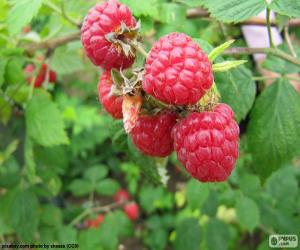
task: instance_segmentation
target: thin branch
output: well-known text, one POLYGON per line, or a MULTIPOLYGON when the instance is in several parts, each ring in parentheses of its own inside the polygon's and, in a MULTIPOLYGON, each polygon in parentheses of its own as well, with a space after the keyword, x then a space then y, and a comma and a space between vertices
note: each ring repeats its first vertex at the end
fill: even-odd
POLYGON ((208 11, 204 9, 200 8, 190 8, 192 9, 188 9, 186 13, 186 17, 189 18, 195 18, 204 17, 208 17, 210 16, 208 11))
POLYGON ((269 41, 270 47, 274 47, 273 48, 275 47, 272 36, 271 23, 270 18, 271 18, 270 16, 271 12, 269 8, 267 8, 266 14, 267 26, 269 41))
POLYGON ((36 50, 43 49, 50 49, 52 50, 58 47, 73 41, 80 39, 80 33, 79 31, 75 33, 74 33, 64 36, 52 39, 38 43, 35 43, 29 44, 24 47, 25 51, 29 54, 33 54, 36 50))
POLYGON ((91 213, 90 209, 87 209, 85 210, 72 220, 69 224, 69 226, 73 226, 80 222, 82 220, 86 217, 91 213))
POLYGON ((289 27, 287 24, 284 29, 284 33, 285 39, 287 43, 289 49, 291 53, 294 57, 297 57, 297 55, 294 49, 290 38, 289 31, 289 27))
POLYGON ((84 219, 84 218, 93 213, 101 213, 99 212, 107 213, 112 210, 123 206, 129 203, 130 202, 124 201, 123 202, 117 203, 116 202, 103 206, 89 207, 87 208, 74 219, 69 223, 69 226, 73 226, 77 224, 84 219))
POLYGON ((224 51, 224 54, 231 55, 236 54, 240 55, 245 54, 243 55, 260 54, 271 54, 277 57, 281 58, 294 64, 298 66, 300 66, 300 60, 278 49, 274 48, 253 48, 241 47, 237 47, 235 48, 230 48, 224 51))

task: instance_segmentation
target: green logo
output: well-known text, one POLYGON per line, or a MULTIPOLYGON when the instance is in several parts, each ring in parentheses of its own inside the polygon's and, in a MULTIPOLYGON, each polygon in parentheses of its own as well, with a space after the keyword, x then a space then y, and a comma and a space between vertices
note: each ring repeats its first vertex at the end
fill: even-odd
POLYGON ((277 242, 277 237, 272 237, 271 239, 271 243, 272 245, 276 245, 278 241, 277 242))

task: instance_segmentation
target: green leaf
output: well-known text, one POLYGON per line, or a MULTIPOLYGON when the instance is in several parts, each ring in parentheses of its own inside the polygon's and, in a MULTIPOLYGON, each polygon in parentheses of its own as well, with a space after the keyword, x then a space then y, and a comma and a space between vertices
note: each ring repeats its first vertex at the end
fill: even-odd
POLYGON ((131 157, 134 161, 141 169, 146 178, 153 183, 158 184, 162 184, 161 178, 157 168, 155 160, 151 157, 146 156, 140 153, 133 144, 129 136, 128 139, 128 145, 131 157))
POLYGON ((181 22, 185 20, 186 18, 186 9, 181 6, 181 5, 174 3, 165 3, 160 7, 161 15, 160 21, 163 22, 168 23, 181 22))
POLYGON ((239 66, 241 67, 231 70, 230 72, 218 73, 215 74, 215 81, 217 85, 218 89, 221 94, 221 98, 222 102, 226 103, 231 106, 235 114, 236 119, 238 122, 245 118, 252 106, 255 99, 256 87, 255 83, 252 79, 252 75, 250 71, 244 66, 239 66))
POLYGON ((218 209, 219 201, 218 193, 214 190, 210 190, 209 195, 207 199, 204 203, 202 207, 201 212, 208 215, 208 216, 212 217, 216 215, 218 209))
POLYGON ((57 234, 58 242, 60 242, 62 244, 72 244, 77 243, 77 239, 76 235, 77 233, 76 229, 71 227, 72 226, 61 226, 63 227, 59 227, 58 231, 57 229, 57 234))
POLYGON ((53 103, 46 95, 37 94, 30 100, 26 109, 26 127, 28 135, 37 143, 44 146, 53 146, 61 144, 68 144, 68 138, 66 133, 64 129, 64 125, 63 121, 62 116, 55 103, 53 103))
POLYGON ((95 183, 100 180, 107 176, 108 170, 106 166, 102 165, 97 165, 92 167, 91 167, 84 173, 84 177, 93 183, 95 183))
POLYGON ((69 160, 68 156, 66 151, 67 151, 65 146, 57 146, 53 147, 37 147, 35 150, 35 157, 38 165, 45 166, 45 168, 50 169, 56 173, 59 174, 64 174, 67 168, 68 168, 69 160))
MULTIPOLYGON (((105 224, 109 224, 113 226, 114 227, 114 231, 117 233, 118 237, 127 237, 132 236, 133 230, 133 225, 127 216, 124 212, 120 210, 116 210, 115 212, 111 213, 105 217, 105 224)), ((103 228, 103 231, 105 231, 105 228, 103 228)))
POLYGON ((226 61, 218 63, 212 65, 212 70, 215 72, 222 72, 229 71, 229 70, 237 67, 247 62, 246 60, 235 60, 231 61, 226 61))
POLYGON ((262 93, 257 99, 254 107, 248 127, 247 137, 250 151, 256 164, 256 170, 261 178, 265 178, 271 174, 275 170, 282 166, 286 162, 290 161, 294 156, 299 155, 300 135, 300 98, 298 93, 292 87, 287 80, 279 79, 266 89, 262 93))
POLYGON ((229 234, 229 228, 226 224, 221 221, 217 219, 213 218, 208 222, 206 234, 206 239, 207 249, 212 250, 224 250, 228 249, 230 235, 229 234))
POLYGON ((197 219, 190 218, 182 221, 176 228, 176 238, 174 244, 174 249, 177 250, 187 250, 185 249, 193 250, 197 250, 200 248, 201 238, 201 231, 199 223, 197 219))
POLYGON ((9 102, 6 100, 0 90, 0 121, 4 124, 6 124, 9 120, 11 116, 12 112, 12 108, 9 102))
POLYGON ((260 221, 260 216, 258 207, 256 203, 251 199, 247 197, 243 196, 243 197, 238 198, 236 205, 236 209, 238 221, 241 225, 251 232, 259 225, 260 221))
POLYGON ((242 175, 238 180, 239 186, 242 191, 246 194, 250 196, 254 195, 258 195, 261 187, 261 185, 259 177, 255 175, 246 173, 247 174, 242 175))
POLYGON ((80 57, 78 53, 78 51, 73 50, 69 50, 64 47, 62 47, 55 50, 51 63, 51 69, 55 71, 59 74, 70 74, 75 72, 76 71, 83 69, 83 65, 80 57))
POLYGON ((80 233, 79 240, 80 249, 91 250, 99 249, 100 250, 113 250, 117 249, 118 243, 119 238, 122 237, 127 236, 127 237, 132 235, 132 224, 124 213, 120 211, 117 211, 112 213, 108 213, 105 218, 99 229, 94 229, 84 230, 80 233))
POLYGON ((208 57, 211 62, 212 62, 220 55, 224 52, 224 50, 228 48, 233 44, 235 40, 230 40, 226 42, 213 49, 209 54, 208 57))
POLYGON ((38 202, 37 198, 35 194, 28 190, 22 190, 17 193, 12 203, 11 210, 11 222, 14 229, 17 233, 19 237, 27 242, 31 241, 35 232, 36 232, 38 224, 38 202))
POLYGON ((0 88, 4 82, 5 79, 4 78, 6 68, 7 60, 6 60, 2 58, 0 58, 0 88))
POLYGON ((209 195, 209 190, 207 185, 192 179, 192 180, 189 181, 187 185, 187 199, 189 207, 190 207, 193 209, 197 209, 201 208, 202 204, 206 201, 209 195))
MULTIPOLYGON (((99 236, 99 229, 90 229, 88 230, 81 230, 79 236, 79 241, 80 249, 89 250, 93 250, 98 248, 100 250, 105 250, 101 247, 98 247, 103 245, 99 236)), ((108 240, 108 239, 112 240, 111 244, 116 241, 115 238, 116 240, 115 232, 112 231, 111 234, 114 236, 112 236, 107 239, 104 238, 104 240, 108 240)))
POLYGON ((15 5, 11 8, 8 14, 8 18, 7 19, 9 32, 13 35, 14 35, 18 34, 25 25, 29 23, 32 19, 38 12, 41 6, 42 6, 43 0, 17 0, 19 1, 15 1, 15 5))
POLYGON ((96 191, 98 194, 107 195, 112 195, 116 193, 120 188, 120 186, 118 182, 112 179, 107 178, 107 179, 104 180, 97 183, 96 187, 96 191))
POLYGON ((129 7, 135 16, 149 16, 155 19, 159 19, 159 1, 157 0, 138 1, 134 0, 121 0, 121 2, 122 2, 129 7))
MULTIPOLYGON (((300 67, 280 58, 270 54, 268 54, 266 59, 262 64, 263 67, 271 71, 276 72, 282 74, 299 73, 300 71, 300 67)), ((284 43, 277 47, 287 53, 291 53, 289 51, 288 45, 284 43)), ((294 46, 295 51, 298 57, 300 57, 300 50, 298 47, 294 46)))
POLYGON ((211 53, 213 50, 213 46, 206 41, 202 39, 198 38, 193 38, 193 42, 194 41, 200 46, 203 51, 207 54, 211 53))
POLYGON ((157 209, 171 209, 174 203, 173 196, 169 193, 166 190, 166 189, 161 186, 153 187, 155 186, 149 185, 144 185, 141 189, 139 195, 139 202, 141 206, 147 213, 151 213, 157 209))
POLYGON ((62 181, 59 177, 58 175, 53 175, 51 178, 47 179, 47 182, 44 182, 46 186, 50 193, 54 196, 58 195, 59 191, 60 192, 62 185, 62 181))
POLYGON ((69 187, 69 189, 72 193, 73 195, 78 196, 83 196, 88 194, 92 192, 93 190, 93 184, 90 182, 86 180, 82 179, 76 179, 74 180, 73 180, 69 187))
POLYGON ((31 138, 30 139, 28 135, 25 137, 24 154, 26 170, 26 174, 29 179, 31 183, 34 183, 36 179, 36 164, 34 154, 34 144, 31 138))
POLYGON ((42 209, 41 216, 41 222, 45 224, 45 225, 59 227, 62 223, 62 215, 61 210, 57 207, 53 205, 47 204, 49 205, 45 205, 42 209))
POLYGON ((280 14, 285 15, 291 17, 300 17, 300 2, 295 0, 273 0, 270 5, 270 8, 274 11, 280 14))
POLYGON ((118 223, 115 219, 113 215, 108 215, 107 217, 101 225, 99 232, 100 233, 96 236, 100 238, 100 243, 99 245, 105 249, 109 250, 113 250, 117 249, 118 241, 118 232, 117 234, 118 223))
POLYGON ((25 80, 22 67, 22 62, 20 58, 13 58, 8 61, 6 65, 5 78, 6 83, 11 84, 20 84, 24 82, 25 80))
POLYGON ((4 22, 5 21, 7 17, 7 13, 9 8, 9 6, 7 2, 7 0, 3 0, 1 1, 0 2, 0 22, 4 22))
POLYGON ((232 22, 237 23, 241 21, 249 19, 251 17, 255 16, 259 13, 266 8, 266 2, 262 0, 249 0, 245 1, 235 0, 211 0, 204 3, 204 4, 208 9, 212 16, 221 21, 226 22, 232 22))
POLYGON ((145 244, 151 248, 149 249, 166 249, 166 248, 168 241, 168 232, 165 230, 161 228, 157 228, 157 229, 151 231, 147 233, 147 235, 144 240, 145 244))
POLYGON ((9 234, 13 233, 13 229, 5 222, 5 218, 2 218, 5 216, 1 215, 0 216, 0 236, 3 236, 5 234, 9 234))
POLYGON ((273 173, 266 181, 266 191, 272 198, 275 202, 276 206, 280 208, 280 211, 284 211, 285 214, 290 214, 292 217, 298 208, 296 203, 299 196, 299 191, 296 177, 294 173, 295 168, 291 167, 287 168, 282 168, 273 173))
POLYGON ((177 0, 177 2, 179 2, 188 6, 189 7, 198 7, 202 6, 205 2, 205 0, 177 0))
POLYGON ((5 94, 12 100, 19 104, 23 104, 23 103, 27 102, 30 91, 30 86, 23 83, 22 85, 22 83, 18 85, 11 85, 6 88, 5 94))

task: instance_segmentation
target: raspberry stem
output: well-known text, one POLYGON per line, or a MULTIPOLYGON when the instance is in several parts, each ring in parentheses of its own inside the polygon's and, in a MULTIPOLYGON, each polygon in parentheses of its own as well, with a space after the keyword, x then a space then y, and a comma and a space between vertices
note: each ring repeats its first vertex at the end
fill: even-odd
POLYGON ((219 104, 220 94, 215 83, 215 81, 212 86, 200 100, 198 103, 199 107, 201 111, 204 110, 211 110, 218 102, 219 104))
POLYGON ((141 43, 137 43, 137 44, 132 41, 128 39, 126 42, 132 46, 132 47, 146 58, 148 57, 149 53, 142 47, 141 43))

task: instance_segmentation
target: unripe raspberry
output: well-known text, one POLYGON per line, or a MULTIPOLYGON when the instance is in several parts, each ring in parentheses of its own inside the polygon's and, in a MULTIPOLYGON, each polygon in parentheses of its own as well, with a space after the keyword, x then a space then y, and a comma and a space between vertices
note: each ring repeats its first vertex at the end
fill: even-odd
POLYGON ((151 156, 164 157, 169 155, 173 150, 173 140, 171 137, 171 133, 172 129, 176 123, 176 116, 174 113, 167 112, 161 113, 154 116, 144 115, 146 116, 140 116, 136 124, 131 133, 132 138, 133 142, 138 149, 145 154, 151 156))
POLYGON ((207 90, 211 88, 213 81, 212 67, 206 55, 196 43, 187 35, 179 33, 172 33, 159 39, 153 46, 147 59, 145 67, 145 78, 143 84, 143 88, 147 93, 164 102, 177 105, 187 105, 197 103, 207 90))
POLYGON ((117 203, 122 203, 128 201, 129 201, 130 197, 127 191, 123 189, 120 189, 114 196, 114 201, 117 203))
POLYGON ((234 114, 231 108, 225 104, 219 104, 211 111, 207 111, 199 113, 192 113, 175 126, 171 135, 174 137, 174 147, 179 160, 193 177, 203 182, 218 182, 225 181, 228 177, 233 169, 238 156, 238 151, 239 129, 238 125, 234 119, 234 114))
MULTIPOLYGON (((56 74, 54 71, 50 70, 49 71, 48 68, 47 64, 42 64, 42 65, 35 79, 34 86, 35 88, 39 88, 43 84, 46 79, 46 75, 48 70, 48 78, 49 83, 53 83, 53 85, 56 81, 56 74)), ((29 64, 25 67, 24 72, 28 75, 27 80, 28 84, 31 84, 32 78, 31 74, 32 75, 35 69, 35 67, 33 64, 29 64)))
POLYGON ((123 97, 121 96, 114 96, 112 92, 112 88, 113 84, 110 73, 109 71, 105 71, 100 77, 100 79, 98 85, 98 91, 99 99, 105 109, 110 115, 116 119, 119 119, 123 117, 122 112, 122 107, 123 97))
POLYGON ((129 204, 128 204, 124 207, 124 211, 127 215, 130 220, 134 221, 138 219, 139 215, 139 209, 138 205, 134 202, 133 202, 129 204))
POLYGON ((94 64, 100 66, 108 71, 113 68, 122 69, 130 67, 133 63, 135 58, 132 55, 126 56, 121 47, 107 40, 106 35, 112 32, 117 32, 121 27, 121 23, 123 23, 128 27, 135 27, 136 21, 128 7, 114 0, 109 0, 93 7, 85 18, 81 30, 81 40, 86 53, 86 54, 94 64))

